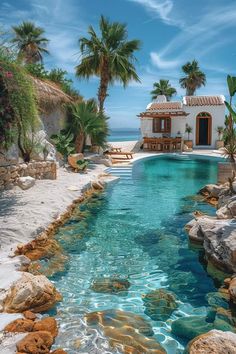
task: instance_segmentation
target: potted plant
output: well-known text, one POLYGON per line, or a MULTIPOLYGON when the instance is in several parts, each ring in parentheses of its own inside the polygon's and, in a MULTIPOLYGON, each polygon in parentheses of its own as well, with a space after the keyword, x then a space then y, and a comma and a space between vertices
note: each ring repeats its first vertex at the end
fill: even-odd
POLYGON ((186 125, 185 133, 187 133, 188 137, 188 139, 184 141, 184 143, 188 148, 192 149, 193 145, 193 141, 191 140, 190 139, 190 135, 192 132, 193 128, 187 124, 186 125))
POLYGON ((216 140, 216 149, 220 149, 220 148, 224 147, 223 135, 224 131, 224 127, 222 126, 218 126, 216 130, 218 135, 218 140, 216 140))

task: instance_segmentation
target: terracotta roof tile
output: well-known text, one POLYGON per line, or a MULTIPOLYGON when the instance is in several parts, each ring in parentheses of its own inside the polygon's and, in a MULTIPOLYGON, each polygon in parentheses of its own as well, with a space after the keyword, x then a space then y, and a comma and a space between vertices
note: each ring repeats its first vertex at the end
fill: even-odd
POLYGON ((188 106, 207 106, 220 105, 224 105, 224 96, 220 95, 218 96, 185 96, 183 100, 184 104, 188 106))
POLYGON ((162 103, 157 102, 153 102, 147 107, 147 111, 154 110, 168 110, 172 109, 174 110, 178 110, 182 108, 182 103, 180 102, 160 102, 162 103))

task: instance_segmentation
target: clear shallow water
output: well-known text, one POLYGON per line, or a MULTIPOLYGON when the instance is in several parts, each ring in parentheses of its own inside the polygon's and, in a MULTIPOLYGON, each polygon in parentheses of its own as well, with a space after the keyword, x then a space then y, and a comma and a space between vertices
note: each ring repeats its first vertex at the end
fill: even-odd
POLYGON ((215 161, 198 160, 180 161, 166 157, 141 161, 134 165, 131 179, 122 179, 116 184, 108 188, 105 192, 79 208, 87 218, 74 217, 59 230, 57 237, 70 257, 66 271, 52 279, 65 300, 57 308, 57 316, 61 329, 56 345, 61 346, 71 354, 80 353, 118 353, 109 349, 108 342, 100 331, 87 327, 84 321, 84 314, 93 311, 109 309, 119 309, 141 315, 151 322, 156 338, 165 348, 169 354, 182 353, 185 342, 175 339, 170 330, 171 321, 186 314, 206 314, 207 304, 205 297, 207 293, 215 290, 213 280, 208 276, 200 262, 202 254, 189 248, 187 237, 182 227, 192 218, 191 212, 201 210, 210 214, 215 210, 205 203, 198 202, 188 197, 195 194, 204 184, 216 181, 217 165, 215 161), (142 295, 159 288, 166 288, 174 292, 178 300, 178 308, 166 322, 154 321, 144 314, 142 295), (96 293, 90 288, 93 281, 102 276, 127 278, 131 285, 126 295, 118 295, 96 293), (77 339, 83 340, 80 349, 76 349, 77 339), (158 239, 152 236, 158 232, 158 239))

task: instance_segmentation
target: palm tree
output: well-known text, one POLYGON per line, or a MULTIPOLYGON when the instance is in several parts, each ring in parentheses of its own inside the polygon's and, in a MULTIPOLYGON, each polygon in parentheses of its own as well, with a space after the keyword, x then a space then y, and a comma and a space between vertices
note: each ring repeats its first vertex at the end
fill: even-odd
POLYGON ((191 96, 195 94, 196 90, 197 89, 206 84, 206 77, 204 73, 200 70, 198 62, 195 60, 191 61, 193 62, 188 62, 184 65, 182 67, 182 71, 187 75, 184 77, 180 78, 179 82, 181 87, 185 89, 186 89, 186 94, 187 96, 191 96))
POLYGON ((151 91, 152 97, 152 99, 156 99, 158 95, 165 95, 168 102, 172 97, 172 96, 176 94, 177 92, 175 88, 173 88, 169 82, 169 80, 164 80, 162 79, 158 81, 160 82, 155 82, 153 85, 154 89, 155 90, 151 91))
POLYGON ((108 133, 108 129, 107 118, 103 113, 98 111, 97 104, 95 100, 91 99, 92 100, 69 103, 68 107, 68 111, 69 115, 68 120, 68 127, 69 131, 73 133, 75 137, 75 144, 77 152, 83 152, 87 136, 91 138, 92 144, 95 144, 99 146, 104 147, 108 133))
POLYGON ((24 59, 25 63, 30 64, 38 62, 42 62, 43 54, 48 54, 46 47, 49 41, 47 38, 43 37, 45 30, 40 27, 36 27, 33 22, 24 22, 17 26, 12 27, 15 36, 11 39, 12 43, 15 43, 18 50, 18 56, 24 59))
POLYGON ((109 20, 101 16, 99 24, 100 31, 100 35, 96 33, 92 26, 89 26, 88 31, 89 38, 84 37, 79 40, 80 49, 82 57, 81 62, 76 68, 77 77, 88 78, 95 75, 100 78, 100 82, 98 91, 99 111, 102 112, 104 108, 104 102, 108 94, 108 86, 116 81, 120 81, 125 87, 129 81, 134 80, 140 82, 139 78, 136 72, 134 64, 136 60, 134 52, 140 48, 140 40, 134 40, 128 41, 127 38, 128 35, 126 25, 116 22, 109 22, 109 20))

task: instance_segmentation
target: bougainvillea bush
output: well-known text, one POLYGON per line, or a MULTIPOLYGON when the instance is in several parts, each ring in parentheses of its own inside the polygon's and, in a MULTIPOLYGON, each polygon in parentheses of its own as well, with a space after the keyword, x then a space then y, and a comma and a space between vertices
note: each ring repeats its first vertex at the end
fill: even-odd
POLYGON ((16 62, 11 62, 7 60, 3 60, 0 56, 0 149, 8 149, 13 143, 17 143, 21 154, 24 161, 28 162, 33 149, 32 145, 30 142, 37 128, 39 122, 36 96, 32 82, 22 66, 16 62))

